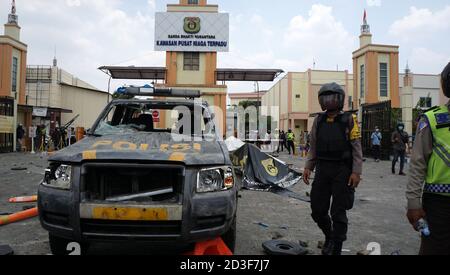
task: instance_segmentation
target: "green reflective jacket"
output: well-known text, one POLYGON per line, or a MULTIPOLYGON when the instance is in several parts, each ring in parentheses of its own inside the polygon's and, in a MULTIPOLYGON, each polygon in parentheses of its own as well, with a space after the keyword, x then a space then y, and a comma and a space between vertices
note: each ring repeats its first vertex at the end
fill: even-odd
POLYGON ((425 192, 443 195, 450 196, 450 113, 446 105, 429 111, 424 115, 427 117, 433 136, 433 152, 428 163, 428 170, 425 188, 425 192))

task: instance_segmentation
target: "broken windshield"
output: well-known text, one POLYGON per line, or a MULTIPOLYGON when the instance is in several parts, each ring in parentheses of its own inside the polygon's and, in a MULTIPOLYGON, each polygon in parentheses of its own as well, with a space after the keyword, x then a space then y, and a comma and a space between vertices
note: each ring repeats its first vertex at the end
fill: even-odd
POLYGON ((213 119, 209 110, 203 106, 177 105, 167 104, 161 105, 145 103, 123 103, 121 104, 114 104, 99 121, 92 133, 97 136, 124 134, 131 134, 143 132, 152 133, 167 133, 185 136, 189 136, 215 138, 215 129, 213 119))

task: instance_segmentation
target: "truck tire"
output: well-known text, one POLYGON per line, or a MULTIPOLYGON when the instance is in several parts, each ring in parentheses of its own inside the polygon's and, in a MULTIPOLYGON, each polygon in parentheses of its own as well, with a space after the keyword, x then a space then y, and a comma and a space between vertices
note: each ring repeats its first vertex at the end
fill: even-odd
POLYGON ((55 236, 56 235, 49 234, 49 243, 52 254, 55 255, 59 256, 64 255, 84 255, 87 253, 89 245, 85 243, 80 244, 78 243, 71 240, 66 239, 55 236), (79 251, 76 251, 76 248, 72 248, 68 245, 72 243, 74 243, 75 247, 77 244, 79 245, 79 251))
POLYGON ((222 234, 222 239, 227 246, 230 250, 230 251, 234 253, 236 244, 237 223, 237 219, 235 216, 230 227, 230 228, 223 236, 222 234))

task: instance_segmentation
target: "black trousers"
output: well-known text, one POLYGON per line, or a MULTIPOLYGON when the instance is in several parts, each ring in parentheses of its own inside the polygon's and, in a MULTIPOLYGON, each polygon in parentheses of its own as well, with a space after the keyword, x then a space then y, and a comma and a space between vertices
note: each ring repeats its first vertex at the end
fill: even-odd
POLYGON ((355 196, 355 190, 347 185, 352 172, 351 165, 341 162, 337 162, 319 161, 316 170, 316 175, 312 186, 311 197, 312 218, 323 232, 326 237, 338 242, 343 242, 347 240, 348 222, 347 211, 353 208, 355 196))
POLYGON ((293 155, 295 155, 295 146, 294 141, 287 141, 287 147, 289 148, 287 148, 289 152, 290 155, 292 151, 293 155))
POLYGON ((283 152, 284 152, 284 148, 286 147, 287 148, 286 144, 286 140, 280 140, 277 151, 279 154, 280 150, 283 152))
POLYGON ((423 237, 420 254, 423 255, 450 255, 450 197, 433 194, 424 194, 423 201, 423 205, 427 216, 426 217, 430 229, 431 235, 428 237, 423 237))
POLYGON ((406 155, 406 151, 404 150, 395 150, 394 148, 394 158, 392 164, 392 171, 395 172, 395 167, 397 162, 400 157, 400 172, 401 174, 404 170, 405 163, 406 161, 405 157, 406 155))
POLYGON ((381 158, 381 146, 379 145, 373 145, 373 155, 375 160, 380 160, 381 158))

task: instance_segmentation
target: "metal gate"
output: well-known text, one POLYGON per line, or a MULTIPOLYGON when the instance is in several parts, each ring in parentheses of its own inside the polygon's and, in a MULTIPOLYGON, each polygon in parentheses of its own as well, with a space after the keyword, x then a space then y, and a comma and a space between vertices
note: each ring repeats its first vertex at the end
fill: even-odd
POLYGON ((381 102, 382 103, 362 105, 362 144, 363 148, 364 156, 368 157, 373 156, 373 151, 371 145, 371 136, 377 126, 379 127, 383 138, 381 148, 381 156, 382 160, 389 160, 390 155, 392 146, 391 143, 391 135, 393 131, 395 122, 393 122, 393 110, 391 107, 391 101, 381 102))
POLYGON ((13 123, 14 111, 14 100, 9 98, 0 98, 0 153, 7 153, 15 151, 13 147, 14 141, 14 131, 15 131, 13 123))

